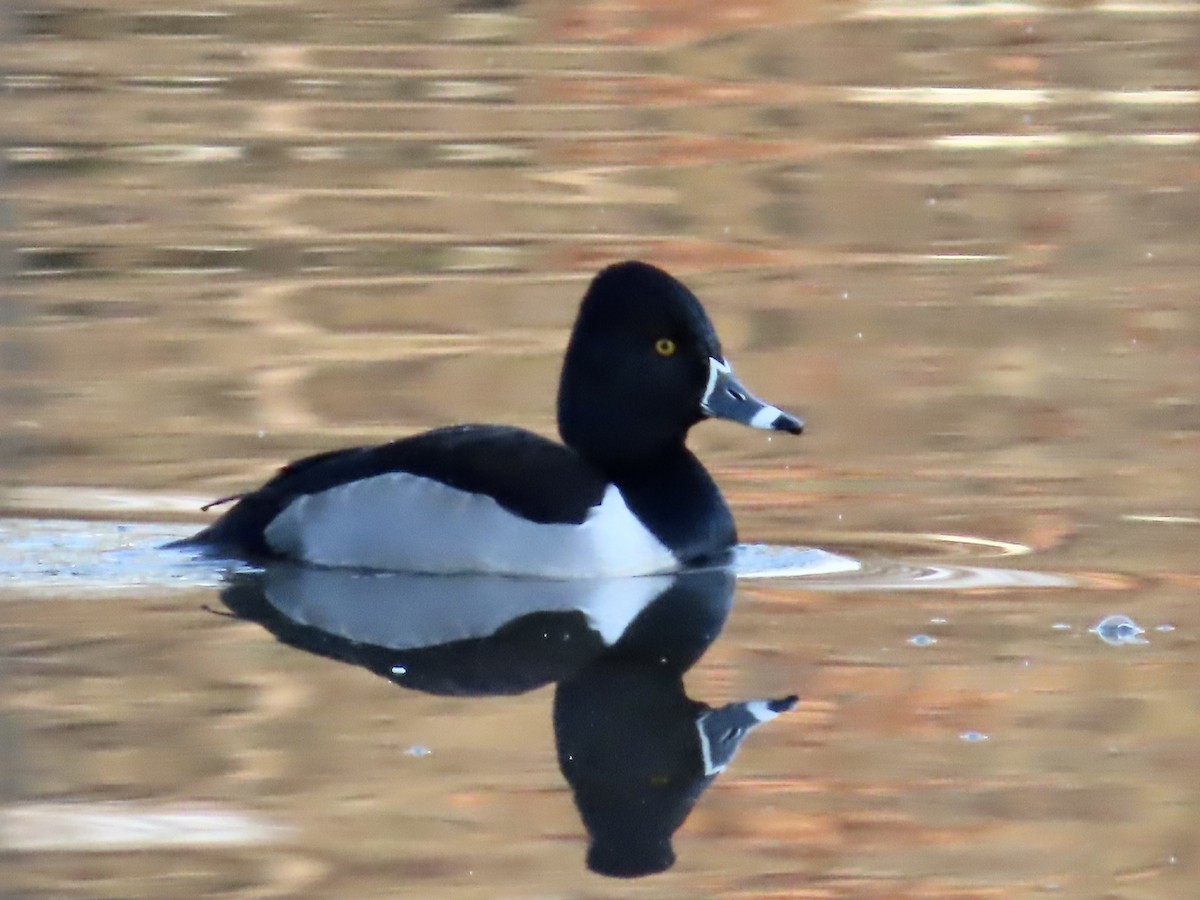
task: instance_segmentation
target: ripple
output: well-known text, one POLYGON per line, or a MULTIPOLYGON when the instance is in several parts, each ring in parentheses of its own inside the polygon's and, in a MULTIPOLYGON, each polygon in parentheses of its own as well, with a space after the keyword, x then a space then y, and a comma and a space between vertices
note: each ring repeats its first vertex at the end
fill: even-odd
MULTIPOLYGON (((0 518, 0 592, 43 595, 113 594, 168 588, 189 589, 220 586, 223 566, 181 551, 163 550, 162 544, 192 534, 196 525, 59 518, 0 518)), ((954 535, 861 532, 838 537, 840 550, 856 538, 863 547, 853 555, 816 548, 757 544, 736 546, 731 569, 742 579, 792 579, 806 587, 826 591, 930 590, 947 591, 992 588, 1043 588, 1075 586, 1081 580, 1062 574, 898 558, 899 553, 919 551, 921 556, 950 555, 1009 556, 1030 551, 1022 545, 954 535), (890 546, 895 555, 883 558, 877 551, 890 546)), ((97 497, 97 506, 104 514, 146 509, 152 502, 140 497, 97 497)), ((160 499, 156 512, 186 502, 181 498, 160 499)))
POLYGON ((160 594, 164 588, 189 589, 220 586, 220 572, 210 562, 191 558, 181 552, 161 550, 162 543, 187 536, 195 530, 195 525, 181 525, 57 519, 11 518, 0 519, 0 594, 69 596, 127 594, 148 590, 160 594))
POLYGON ((876 560, 862 565, 858 570, 828 577, 824 576, 805 579, 805 587, 818 590, 848 592, 889 590, 955 591, 979 589, 1022 588, 1059 588, 1073 586, 1078 582, 1066 575, 1025 570, 941 564, 922 565, 888 560, 876 560))
POLYGON ((856 545, 853 556, 813 548, 754 545, 739 545, 733 566, 740 579, 803 578, 803 587, 825 591, 946 590, 1071 587, 1079 583, 1077 579, 1063 574, 1016 569, 954 564, 926 560, 938 556, 985 558, 1021 555, 1032 552, 1026 545, 967 536, 926 533, 861 532, 849 534, 830 535, 828 543, 836 545, 841 552, 856 545), (895 557, 900 553, 920 557, 915 561, 895 557), (889 557, 876 555, 882 550, 891 550, 889 557))
POLYGON ((19 804, 0 809, 0 850, 23 852, 69 851, 117 851, 172 847, 251 846, 275 843, 289 836, 291 830, 238 809, 209 806, 150 806, 132 802, 55 802, 19 804))
POLYGON ((847 531, 812 534, 808 536, 817 544, 836 547, 854 554, 899 554, 924 558, 966 557, 977 558, 988 558, 1027 555, 1033 552, 1031 547, 1022 543, 996 540, 977 536, 929 532, 847 531))

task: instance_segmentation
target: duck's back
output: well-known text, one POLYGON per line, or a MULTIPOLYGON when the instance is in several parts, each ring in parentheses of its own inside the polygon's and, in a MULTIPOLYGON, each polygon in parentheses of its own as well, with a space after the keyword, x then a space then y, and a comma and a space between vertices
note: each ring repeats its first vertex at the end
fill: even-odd
POLYGON ((640 574, 677 568, 678 559, 631 513, 618 489, 573 450, 524 430, 502 426, 468 425, 440 429, 382 445, 333 451, 290 463, 260 489, 240 498, 234 507, 189 542, 242 556, 282 556, 324 565, 436 572, 486 572, 563 577, 640 574))

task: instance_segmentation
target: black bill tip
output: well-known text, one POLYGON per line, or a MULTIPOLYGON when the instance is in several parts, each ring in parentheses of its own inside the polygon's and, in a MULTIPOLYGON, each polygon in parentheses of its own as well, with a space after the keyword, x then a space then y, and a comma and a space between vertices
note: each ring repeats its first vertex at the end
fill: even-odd
POLYGON ((803 420, 789 414, 781 412, 775 420, 771 423, 770 427, 772 430, 783 431, 797 436, 803 432, 805 425, 803 420))
POLYGON ((799 699, 797 695, 791 695, 784 697, 768 701, 767 705, 770 710, 775 713, 780 713, 788 711, 795 707, 799 699))

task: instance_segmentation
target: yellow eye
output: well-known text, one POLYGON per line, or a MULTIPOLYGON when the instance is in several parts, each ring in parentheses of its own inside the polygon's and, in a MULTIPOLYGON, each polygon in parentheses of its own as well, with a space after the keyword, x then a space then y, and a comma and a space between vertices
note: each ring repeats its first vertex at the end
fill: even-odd
POLYGON ((655 349, 658 354, 665 357, 673 355, 676 351, 676 345, 674 341, 668 338, 659 338, 655 344, 655 349))

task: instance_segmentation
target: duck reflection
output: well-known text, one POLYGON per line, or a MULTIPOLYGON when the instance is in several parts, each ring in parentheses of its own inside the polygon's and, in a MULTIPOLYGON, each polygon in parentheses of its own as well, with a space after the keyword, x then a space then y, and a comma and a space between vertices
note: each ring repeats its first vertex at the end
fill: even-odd
POLYGON ((590 837, 587 861, 593 872, 630 878, 666 870, 675 860, 671 839, 707 786, 724 769, 750 729, 794 705, 796 697, 744 701, 715 708, 688 698, 681 679, 721 632, 733 598, 735 575, 716 569, 649 577, 569 581, 534 580, 485 576, 442 576, 318 569, 283 562, 261 571, 232 574, 221 599, 236 616, 261 624, 282 642, 330 658, 359 665, 403 687, 436 694, 474 696, 517 694, 557 681, 553 714, 559 764, 590 837))

